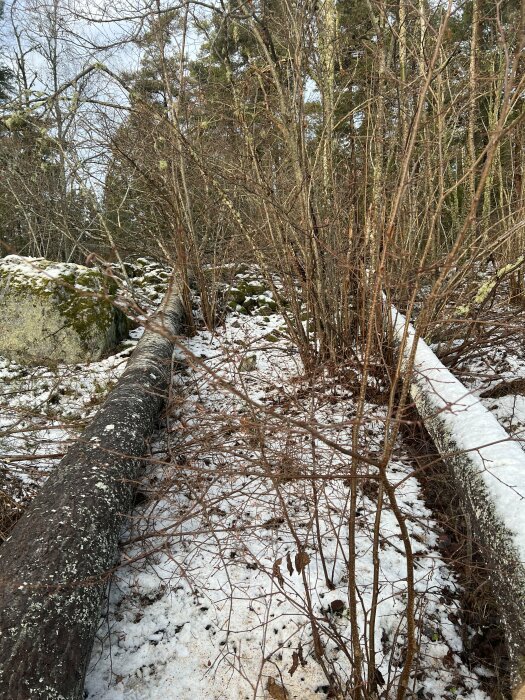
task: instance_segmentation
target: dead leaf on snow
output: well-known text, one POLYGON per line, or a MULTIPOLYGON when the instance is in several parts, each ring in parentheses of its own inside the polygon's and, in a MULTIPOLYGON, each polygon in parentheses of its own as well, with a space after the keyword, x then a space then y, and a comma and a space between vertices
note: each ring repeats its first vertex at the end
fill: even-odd
POLYGON ((292 655, 292 666, 290 667, 289 672, 290 676, 294 676, 293 675, 297 669, 299 664, 299 656, 298 654, 295 650, 292 655))
POLYGON ((282 558, 279 558, 274 562, 272 570, 273 575, 278 581, 281 586, 285 585, 284 584, 284 579, 280 569, 280 565, 282 564, 282 558))
POLYGON ((289 695, 285 687, 278 683, 274 678, 270 677, 267 684, 267 689, 271 697, 275 700, 288 700, 289 695))
POLYGON ((298 573, 301 573, 310 562, 310 558, 308 554, 304 552, 298 552, 295 556, 295 566, 298 573))
POLYGON ((278 529, 280 525, 284 524, 284 518, 280 517, 273 517, 268 520, 262 524, 262 528, 267 529, 278 529))
POLYGON ((293 567, 291 559, 290 552, 287 552, 286 559, 287 566, 290 577, 292 575, 294 570, 293 567))
POLYGON ((345 605, 343 601, 338 599, 339 600, 333 600, 330 604, 330 608, 333 613, 341 613, 345 610, 345 605))
POLYGON ((300 661, 302 667, 305 667, 307 664, 303 654, 303 648, 301 642, 299 642, 297 650, 293 652, 292 657, 292 665, 289 672, 292 677, 298 667, 300 661))

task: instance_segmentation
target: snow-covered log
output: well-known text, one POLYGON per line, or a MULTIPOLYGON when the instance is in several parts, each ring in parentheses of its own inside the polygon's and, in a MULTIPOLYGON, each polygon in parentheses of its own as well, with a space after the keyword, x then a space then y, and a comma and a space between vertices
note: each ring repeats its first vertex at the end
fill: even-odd
POLYGON ((100 614, 101 601, 110 572, 117 560, 119 536, 125 515, 131 508, 135 483, 140 474, 147 445, 166 397, 170 379, 174 336, 181 333, 183 321, 182 306, 178 292, 172 288, 137 346, 122 377, 80 439, 72 446, 0 549, 0 697, 11 700, 78 700, 83 697, 84 678, 100 614))
MULTIPOLYGON (((413 371, 410 377, 410 394, 425 425, 449 470, 453 484, 471 521, 473 532, 485 561, 505 632, 511 666, 514 699, 525 700, 525 453, 477 398, 451 374, 421 338, 416 348, 413 371)), ((413 328, 407 325, 404 317, 393 308, 394 339, 402 346, 406 367, 415 336, 413 328)))

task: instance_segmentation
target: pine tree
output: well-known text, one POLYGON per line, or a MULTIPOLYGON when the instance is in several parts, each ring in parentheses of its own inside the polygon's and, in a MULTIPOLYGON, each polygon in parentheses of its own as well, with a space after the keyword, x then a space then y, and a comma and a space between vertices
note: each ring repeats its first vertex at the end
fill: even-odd
MULTIPOLYGON (((11 86, 12 73, 8 67, 0 65, 0 101, 6 100, 10 92, 11 86)), ((0 21, 3 15, 4 9, 4 4, 3 0, 0 0, 0 21)))

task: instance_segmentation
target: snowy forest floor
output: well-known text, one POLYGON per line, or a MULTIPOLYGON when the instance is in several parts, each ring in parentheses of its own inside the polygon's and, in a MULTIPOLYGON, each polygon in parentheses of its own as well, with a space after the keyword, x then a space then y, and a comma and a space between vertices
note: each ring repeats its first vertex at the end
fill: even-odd
MULTIPOLYGON (((358 625, 364 650, 382 698, 394 698, 406 647, 407 562, 398 522, 387 500, 379 503, 377 482, 360 466, 354 558, 350 556, 350 493, 351 459, 337 448, 351 448, 359 370, 350 366, 337 375, 322 372, 313 380, 305 377, 298 354, 282 331, 283 317, 232 314, 215 334, 202 330, 182 344, 166 420, 154 438, 134 512, 122 537, 122 562, 111 583, 86 682, 86 697, 91 700, 142 699, 249 698, 299 699, 337 697, 350 689, 352 665, 349 581, 355 563, 358 625), (375 625, 370 623, 374 602, 374 534, 378 513, 379 575, 375 625)), ((446 554, 447 535, 428 502, 427 489, 417 479, 418 465, 409 447, 400 438, 388 468, 414 552, 418 654, 411 680, 412 697, 422 700, 491 698, 496 675, 466 650, 477 631, 462 612, 463 588, 446 554)), ((48 471, 121 373, 140 331, 135 331, 119 353, 97 363, 76 367, 69 373, 42 368, 29 371, 6 361, 0 367, 4 388, 1 410, 4 497, 20 508, 29 501, 48 471)), ((477 394, 504 380, 525 377, 525 361, 520 344, 506 340, 481 357, 471 356, 454 370, 477 394)), ((384 436, 386 386, 372 376, 359 438, 364 454, 380 453, 384 436)), ((525 397, 516 393, 482 400, 519 439, 525 425, 525 397)))

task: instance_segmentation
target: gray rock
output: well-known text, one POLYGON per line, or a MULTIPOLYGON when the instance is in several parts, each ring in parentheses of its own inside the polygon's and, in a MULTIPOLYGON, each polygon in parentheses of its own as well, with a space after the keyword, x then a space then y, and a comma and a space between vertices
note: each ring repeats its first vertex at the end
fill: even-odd
POLYGON ((71 263, 56 263, 40 258, 28 258, 11 255, 0 260, 0 312, 3 332, 0 338, 0 355, 20 363, 38 364, 55 363, 73 363, 97 360, 127 335, 129 325, 125 315, 113 306, 117 286, 115 281, 105 276, 98 270, 71 263))

